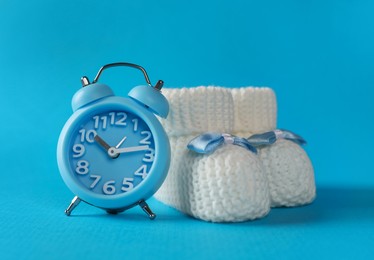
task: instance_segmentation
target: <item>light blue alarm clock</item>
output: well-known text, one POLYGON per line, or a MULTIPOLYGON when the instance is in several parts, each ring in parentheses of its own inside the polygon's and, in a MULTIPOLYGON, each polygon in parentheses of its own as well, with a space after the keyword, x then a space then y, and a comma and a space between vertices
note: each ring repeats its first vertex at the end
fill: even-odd
POLYGON ((113 214, 121 212, 136 205, 140 205, 150 218, 154 219, 155 215, 145 201, 156 192, 166 177, 170 163, 170 147, 168 138, 162 126, 154 114, 166 119, 170 107, 166 99, 161 93, 163 82, 159 80, 156 85, 152 87, 145 69, 138 65, 123 62, 108 64, 102 67, 91 84, 86 76, 82 78, 83 88, 76 92, 72 100, 73 115, 69 118, 62 130, 59 138, 57 150, 57 161, 62 178, 70 190, 76 195, 65 212, 69 216, 73 209, 82 201, 105 210, 113 214), (132 89, 125 98, 114 95, 113 91, 106 85, 99 83, 98 80, 103 70, 116 66, 127 66, 142 70, 148 85, 138 86, 132 89))

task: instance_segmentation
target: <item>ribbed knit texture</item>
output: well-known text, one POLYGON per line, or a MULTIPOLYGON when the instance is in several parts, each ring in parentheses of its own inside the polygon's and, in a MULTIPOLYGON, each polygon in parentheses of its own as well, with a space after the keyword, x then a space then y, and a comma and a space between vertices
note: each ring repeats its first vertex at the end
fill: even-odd
POLYGON ((247 132, 258 133, 270 131, 276 128, 277 110, 276 98, 272 89, 266 87, 262 88, 254 87, 243 87, 241 88, 231 89, 232 96, 234 100, 235 120, 233 131, 238 132, 247 132))
POLYGON ((163 89, 163 93, 170 102, 170 111, 168 119, 161 121, 169 137, 171 148, 171 163, 168 175, 164 183, 155 195, 157 199, 193 217, 212 222, 234 222, 251 220, 265 216, 269 212, 270 206, 295 206, 311 202, 315 195, 315 189, 313 169, 309 159, 304 150, 299 146, 289 141, 279 140, 272 146, 259 149, 258 156, 241 147, 233 145, 224 145, 211 154, 201 155, 187 149, 188 142, 201 133, 212 132, 230 133, 243 137, 248 137, 253 134, 272 130, 276 128, 276 101, 274 92, 268 88, 254 88, 250 87, 235 89, 209 86, 203 87, 176 89, 163 89))
POLYGON ((257 156, 244 148, 238 146, 228 145, 221 148, 210 155, 201 155, 186 149, 186 145, 194 136, 169 137, 172 151, 171 164, 168 175, 164 183, 155 196, 159 200, 187 214, 203 220, 217 222, 235 222, 249 220, 261 217, 267 214, 270 208, 270 203, 268 185, 262 164, 257 156))
POLYGON ((162 120, 162 123, 169 136, 177 136, 197 134, 205 131, 220 132, 231 132, 234 125, 233 101, 229 89, 218 87, 209 86, 207 87, 185 88, 179 89, 163 89, 163 93, 168 100, 171 108, 167 120, 162 120))
POLYGON ((246 87, 231 89, 221 87, 209 86, 201 86, 194 88, 185 88, 177 89, 167 88, 163 89, 163 93, 169 101, 171 108, 167 120, 162 120, 163 125, 169 136, 176 136, 196 134, 204 132, 223 132, 230 133, 234 131, 238 131, 258 133, 275 129, 276 125, 277 106, 274 92, 271 88, 246 87), (232 102, 234 98, 237 102, 232 102))
MULTIPOLYGON (((311 202, 315 199, 316 192, 313 166, 308 156, 302 147, 290 141, 284 140, 279 140, 274 144, 264 148, 259 148, 259 156, 262 162, 269 182, 269 186, 271 202, 271 207, 290 206, 297 206, 306 204, 311 202)), ((235 110, 235 126, 233 130, 233 134, 246 138, 256 133, 260 133, 273 130, 276 126, 276 100, 274 92, 268 88, 240 88, 231 90, 233 98, 235 110), (255 114, 261 114, 261 120, 256 119, 259 118, 255 114)))
POLYGON ((313 168, 309 158, 304 150, 299 145, 287 140, 279 140, 271 146, 263 148, 259 150, 259 156, 264 166, 265 171, 269 184, 271 199, 271 207, 288 206, 286 207, 303 205, 311 202, 315 199, 316 192, 313 168))

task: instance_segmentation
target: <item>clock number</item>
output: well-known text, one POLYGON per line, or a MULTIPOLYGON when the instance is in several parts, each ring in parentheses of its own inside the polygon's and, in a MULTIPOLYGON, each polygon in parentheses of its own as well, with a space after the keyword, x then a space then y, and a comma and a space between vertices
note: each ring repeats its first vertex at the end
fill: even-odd
POLYGON ((94 139, 97 134, 95 130, 88 130, 86 134, 86 138, 87 142, 92 143, 94 143, 95 140, 94 139))
POLYGON ((107 125, 107 118, 108 117, 104 116, 102 117, 101 118, 101 119, 103 123, 102 122, 103 128, 104 129, 106 129, 107 125))
POLYGON ((79 132, 81 135, 80 140, 83 144, 84 141, 90 142, 88 143, 93 143, 95 141, 94 138, 97 134, 95 130, 90 130, 86 131, 86 129, 83 129, 79 130, 79 132))
POLYGON ((108 117, 104 116, 102 117, 101 118, 101 119, 103 123, 103 129, 106 129, 107 125, 107 118, 108 117))
POLYGON ((127 117, 127 114, 123 112, 119 112, 118 111, 117 116, 122 117, 116 121, 115 124, 116 125, 125 126, 127 125, 125 121, 127 117))
POLYGON ((89 168, 89 164, 88 161, 84 160, 80 160, 77 162, 77 166, 75 170, 77 174, 82 175, 84 175, 88 173, 89 171, 88 166, 89 168))
POLYGON ((155 151, 154 149, 150 148, 146 151, 148 151, 150 152, 145 154, 143 159, 141 159, 145 162, 152 162, 154 161, 155 151))
POLYGON ((79 132, 81 135, 80 141, 83 143, 85 140, 85 136, 86 130, 85 129, 81 129, 80 131, 79 129, 79 132))
POLYGON ((111 180, 107 182, 103 185, 103 190, 104 194, 109 195, 113 195, 116 191, 116 189, 114 185, 115 185, 115 181, 113 180, 111 180))
POLYGON ((123 187, 122 185, 121 190, 125 192, 130 191, 134 188, 134 184, 133 183, 134 179, 132 178, 124 178, 123 181, 123 187))
POLYGON ((136 132, 137 132, 138 128, 138 120, 139 119, 135 118, 133 120, 132 118, 133 126, 133 131, 136 132))
POLYGON ((100 124, 100 119, 102 122, 102 128, 105 129, 106 129, 107 125, 107 117, 105 116, 100 117, 98 116, 94 116, 93 118, 95 122, 94 123, 94 128, 97 129, 99 128, 100 124))
POLYGON ((91 178, 95 179, 93 182, 90 186, 91 190, 92 189, 95 187, 102 177, 99 175, 90 175, 90 179, 91 178))
POLYGON ((94 128, 97 129, 98 129, 99 125, 99 116, 94 116, 93 118, 95 122, 94 123, 94 128))
POLYGON ((85 147, 81 144, 74 144, 73 148, 73 152, 76 154, 73 154, 73 158, 77 158, 83 156, 85 152, 85 147))
POLYGON ((135 171, 134 175, 142 177, 142 179, 145 179, 147 176, 147 165, 142 165, 142 166, 138 168, 139 169, 135 171))
POLYGON ((109 114, 109 118, 108 120, 108 116, 95 116, 93 117, 94 123, 94 128, 96 129, 100 128, 100 124, 104 130, 107 128, 109 122, 110 125, 126 126, 126 122, 125 122, 127 118, 127 114, 123 112, 110 112, 109 114), (102 122, 101 124, 99 123, 102 122))
POLYGON ((141 144, 151 144, 151 141, 148 140, 152 137, 152 135, 150 131, 141 131, 142 136, 143 135, 145 135, 147 136, 140 141, 138 142, 141 144))
POLYGON ((93 119, 95 120, 94 124, 94 128, 97 129, 99 128, 100 122, 101 120, 102 122, 102 128, 105 130, 107 127, 107 116, 103 116, 99 117, 100 116, 94 116, 93 119))
POLYGON ((110 119, 110 124, 113 125, 114 125, 115 121, 115 117, 116 113, 115 112, 111 112, 109 113, 110 119))

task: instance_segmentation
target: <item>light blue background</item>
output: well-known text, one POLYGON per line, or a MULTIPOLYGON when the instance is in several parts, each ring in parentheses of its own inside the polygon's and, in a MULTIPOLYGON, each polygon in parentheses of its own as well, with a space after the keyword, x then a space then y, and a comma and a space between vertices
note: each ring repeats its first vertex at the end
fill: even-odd
MULTIPOLYGON (((252 258, 311 259, 343 258, 367 259, 374 256, 374 174, 372 165, 374 94, 374 2, 342 0, 318 1, 236 1, 84 1, 39 1, 2 0, 0 4, 0 106, 1 110, 0 145, 1 170, 0 191, 0 259, 102 258, 128 259, 132 257, 176 258, 183 257, 248 259, 252 258), (80 86, 80 76, 87 75, 92 79, 101 65, 117 61, 126 61, 140 64, 146 68, 152 81, 163 79, 166 87, 192 86, 213 84, 230 87, 251 85, 272 87, 278 96, 279 127, 290 129, 304 136, 309 143, 307 150, 315 167, 318 197, 312 205, 300 208, 272 210, 268 217, 258 221, 235 224, 213 224, 192 219, 152 199, 150 204, 159 216, 153 223, 137 207, 122 215, 110 216, 101 210, 81 204, 69 219, 62 212, 73 196, 63 183, 58 172, 55 156, 58 135, 64 123, 71 114, 70 102, 73 94, 80 86)), ((129 70, 113 69, 102 77, 118 95, 126 95, 131 88, 144 80, 139 72, 129 70)))

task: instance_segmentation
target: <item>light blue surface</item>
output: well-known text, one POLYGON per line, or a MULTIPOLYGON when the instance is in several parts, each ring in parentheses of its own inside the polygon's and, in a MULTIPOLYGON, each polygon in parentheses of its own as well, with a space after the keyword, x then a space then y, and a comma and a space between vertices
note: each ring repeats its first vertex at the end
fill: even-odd
MULTIPOLYGON (((119 1, 36 1, 5 0, 0 3, 0 65, 1 81, 0 104, 2 111, 0 133, 1 138, 0 155, 2 166, 0 186, 0 259, 60 259, 97 258, 127 259, 148 256, 155 258, 192 257, 244 259, 256 258, 307 259, 370 259, 374 254, 374 177, 372 164, 374 95, 374 3, 368 0, 266 1, 119 1), (165 80, 165 87, 175 87, 213 84, 230 87, 250 85, 269 86, 275 90, 278 102, 278 126, 299 133, 308 141, 307 149, 315 168, 318 198, 311 206, 297 208, 272 210, 269 216, 261 220, 237 224, 213 224, 191 219, 151 199, 150 204, 159 217, 150 222, 138 207, 114 217, 87 205, 80 205, 75 216, 68 218, 63 213, 73 194, 66 188, 58 173, 55 151, 60 130, 71 113, 70 104, 72 96, 80 86, 80 77, 86 75, 92 78, 101 65, 118 61, 125 61, 139 64, 146 68, 153 83, 159 79, 165 80)), ((125 96, 132 87, 145 82, 140 73, 113 69, 102 76, 101 80, 111 86, 117 95, 125 96)))

